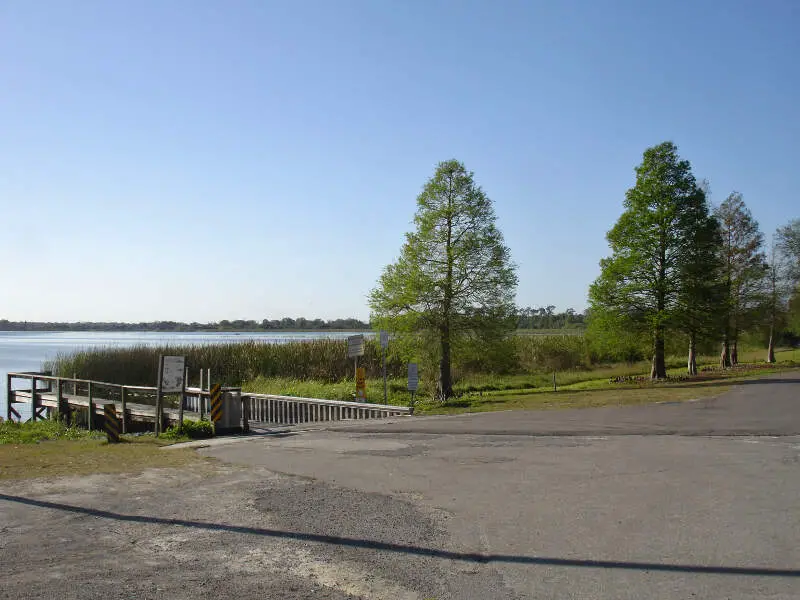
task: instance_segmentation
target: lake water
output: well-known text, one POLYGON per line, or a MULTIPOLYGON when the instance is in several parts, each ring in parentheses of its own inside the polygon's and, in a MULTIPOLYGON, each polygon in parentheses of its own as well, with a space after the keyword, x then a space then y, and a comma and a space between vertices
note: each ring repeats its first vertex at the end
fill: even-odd
MULTIPOLYGON (((40 371, 44 361, 54 358, 60 353, 69 353, 76 350, 101 347, 126 347, 142 345, 188 345, 233 343, 253 340, 271 343, 284 343, 322 338, 343 339, 355 332, 332 332, 324 331, 302 332, 277 331, 252 333, 202 332, 195 333, 173 332, 0 332, 0 409, 0 416, 6 417, 6 376, 8 372, 21 371, 40 371)), ((29 416, 28 406, 20 404, 15 406, 18 411, 23 410, 23 419, 29 416)))

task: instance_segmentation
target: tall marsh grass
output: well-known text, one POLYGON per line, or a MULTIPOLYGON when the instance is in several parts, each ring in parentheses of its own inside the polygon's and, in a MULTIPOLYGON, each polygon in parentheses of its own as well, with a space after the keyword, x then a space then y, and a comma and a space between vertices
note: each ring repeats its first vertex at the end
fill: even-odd
MULTIPOLYGON (((256 379, 284 378, 299 381, 339 382, 353 377, 353 360, 347 357, 347 344, 345 340, 319 339, 279 344, 255 341, 224 344, 159 346, 110 347, 90 349, 60 355, 42 367, 60 377, 72 377, 132 385, 155 385, 159 355, 186 355, 191 382, 196 383, 201 369, 211 369, 213 379, 227 385, 238 385, 256 379)), ((480 353, 462 365, 455 364, 457 374, 461 376, 496 373, 517 374, 587 367, 590 361, 584 337, 573 335, 531 336, 511 336, 501 365, 496 358, 481 360, 480 353)), ((381 350, 377 339, 366 339, 365 355, 359 358, 359 365, 366 368, 368 378, 379 378, 381 374, 381 350)), ((408 359, 392 349, 391 344, 387 356, 387 374, 390 379, 406 377, 408 359)))
MULTIPOLYGON (((282 377, 295 379, 334 382, 353 376, 353 360, 347 358, 347 343, 343 340, 320 339, 281 344, 253 341, 226 344, 157 346, 139 346, 123 348, 111 347, 91 349, 60 355, 44 365, 44 370, 51 370, 56 376, 72 377, 132 385, 156 385, 159 354, 185 356, 190 372, 190 381, 195 382, 199 377, 199 369, 211 369, 213 381, 235 386, 259 377, 282 377)), ((381 351, 378 341, 367 339, 365 345, 365 355, 359 358, 359 365, 366 368, 369 376, 377 376, 381 371, 381 351)), ((398 356, 390 352, 387 357, 387 371, 391 377, 400 377, 406 374, 406 365, 398 356)))

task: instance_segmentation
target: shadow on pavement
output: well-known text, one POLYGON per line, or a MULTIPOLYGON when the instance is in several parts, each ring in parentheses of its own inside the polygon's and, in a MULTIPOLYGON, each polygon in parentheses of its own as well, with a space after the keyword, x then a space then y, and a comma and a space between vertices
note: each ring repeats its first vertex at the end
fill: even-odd
POLYGON ((87 515, 120 521, 192 528, 295 540, 392 552, 477 563, 499 563, 592 568, 730 575, 799 578, 800 570, 759 567, 736 567, 597 560, 460 552, 362 539, 241 526, 138 515, 128 515, 107 511, 4 494, 0 494, 0 500, 35 507, 87 515))

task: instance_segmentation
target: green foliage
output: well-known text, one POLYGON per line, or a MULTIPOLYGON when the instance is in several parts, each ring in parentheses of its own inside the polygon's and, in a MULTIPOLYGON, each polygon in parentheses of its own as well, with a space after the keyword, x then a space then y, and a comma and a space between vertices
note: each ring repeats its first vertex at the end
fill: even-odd
POLYGON ((0 421, 0 444, 25 444, 36 443, 47 440, 67 440, 88 439, 100 436, 100 434, 69 426, 60 421, 48 419, 34 422, 19 423, 8 421, 0 421))
POLYGON ((551 335, 549 336, 517 336, 512 340, 516 350, 515 354, 519 364, 518 372, 533 373, 542 371, 547 372, 581 368, 587 368, 590 363, 590 355, 587 339, 582 336, 566 335, 551 335))
POLYGON ((554 305, 547 305, 549 306, 536 308, 529 307, 519 308, 516 316, 518 329, 529 329, 533 330, 552 329, 583 329, 585 325, 585 315, 570 308, 563 312, 557 313, 554 305))
POLYGON ((788 305, 787 318, 788 326, 795 335, 800 336, 800 288, 798 288, 791 297, 788 305))
POLYGON ((638 323, 632 322, 615 312, 603 310, 599 311, 590 311, 586 335, 586 339, 590 358, 592 363, 615 363, 619 362, 634 363, 645 359, 652 345, 649 334, 645 329, 638 327, 638 323))
POLYGON ((699 245, 698 238, 711 228, 705 194, 697 184, 688 161, 679 159, 675 144, 666 142, 645 151, 642 163, 636 170, 636 185, 626 193, 625 210, 607 236, 613 256, 601 260, 601 275, 591 286, 589 295, 592 313, 610 329, 630 328, 635 331, 648 330, 653 340, 653 377, 662 378, 666 376, 665 357, 665 331, 684 318, 686 307, 679 299, 689 265, 696 259, 692 250, 699 245))
POLYGON ((184 420, 182 426, 175 425, 168 428, 160 437, 167 439, 177 440, 185 438, 194 439, 203 439, 212 437, 214 433, 212 422, 204 421, 184 420))
POLYGON ((778 228, 777 237, 778 249, 786 265, 787 275, 792 287, 796 288, 800 283, 800 219, 794 219, 784 227, 778 228))
POLYGON ((373 323, 402 337, 411 336, 415 352, 426 360, 425 365, 430 369, 434 362, 439 362, 438 394, 444 398, 452 395, 451 356, 464 351, 473 339, 494 346, 515 327, 515 309, 513 302, 517 278, 501 233, 495 225, 496 219, 491 201, 459 161, 441 162, 417 199, 417 211, 414 218, 415 230, 406 234, 406 241, 396 262, 386 267, 370 297, 373 323))
POLYGON ((725 326, 724 339, 736 343, 740 331, 754 325, 758 319, 758 311, 764 300, 763 282, 768 269, 763 249, 763 236, 756 221, 746 206, 740 193, 732 192, 715 212, 721 227, 722 245, 720 249, 720 257, 722 264, 722 277, 725 288, 725 301, 722 305, 725 326))

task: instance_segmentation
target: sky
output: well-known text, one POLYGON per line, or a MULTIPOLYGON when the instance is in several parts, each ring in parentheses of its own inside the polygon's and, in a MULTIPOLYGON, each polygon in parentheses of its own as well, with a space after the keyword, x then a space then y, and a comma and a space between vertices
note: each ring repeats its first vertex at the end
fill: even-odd
POLYGON ((416 197, 441 160, 462 160, 494 203, 498 223, 519 272, 518 305, 585 309, 588 286, 599 274, 598 261, 609 253, 605 235, 621 213, 623 200, 645 148, 671 139, 699 178, 710 180, 711 202, 720 203, 732 190, 740 191, 768 239, 776 227, 800 216, 800 34, 799 1, 450 1, 86 0, 4 0, 0 6, 0 316, 13 320, 132 321, 369 317, 367 297, 385 266, 396 260, 416 209, 416 197))

